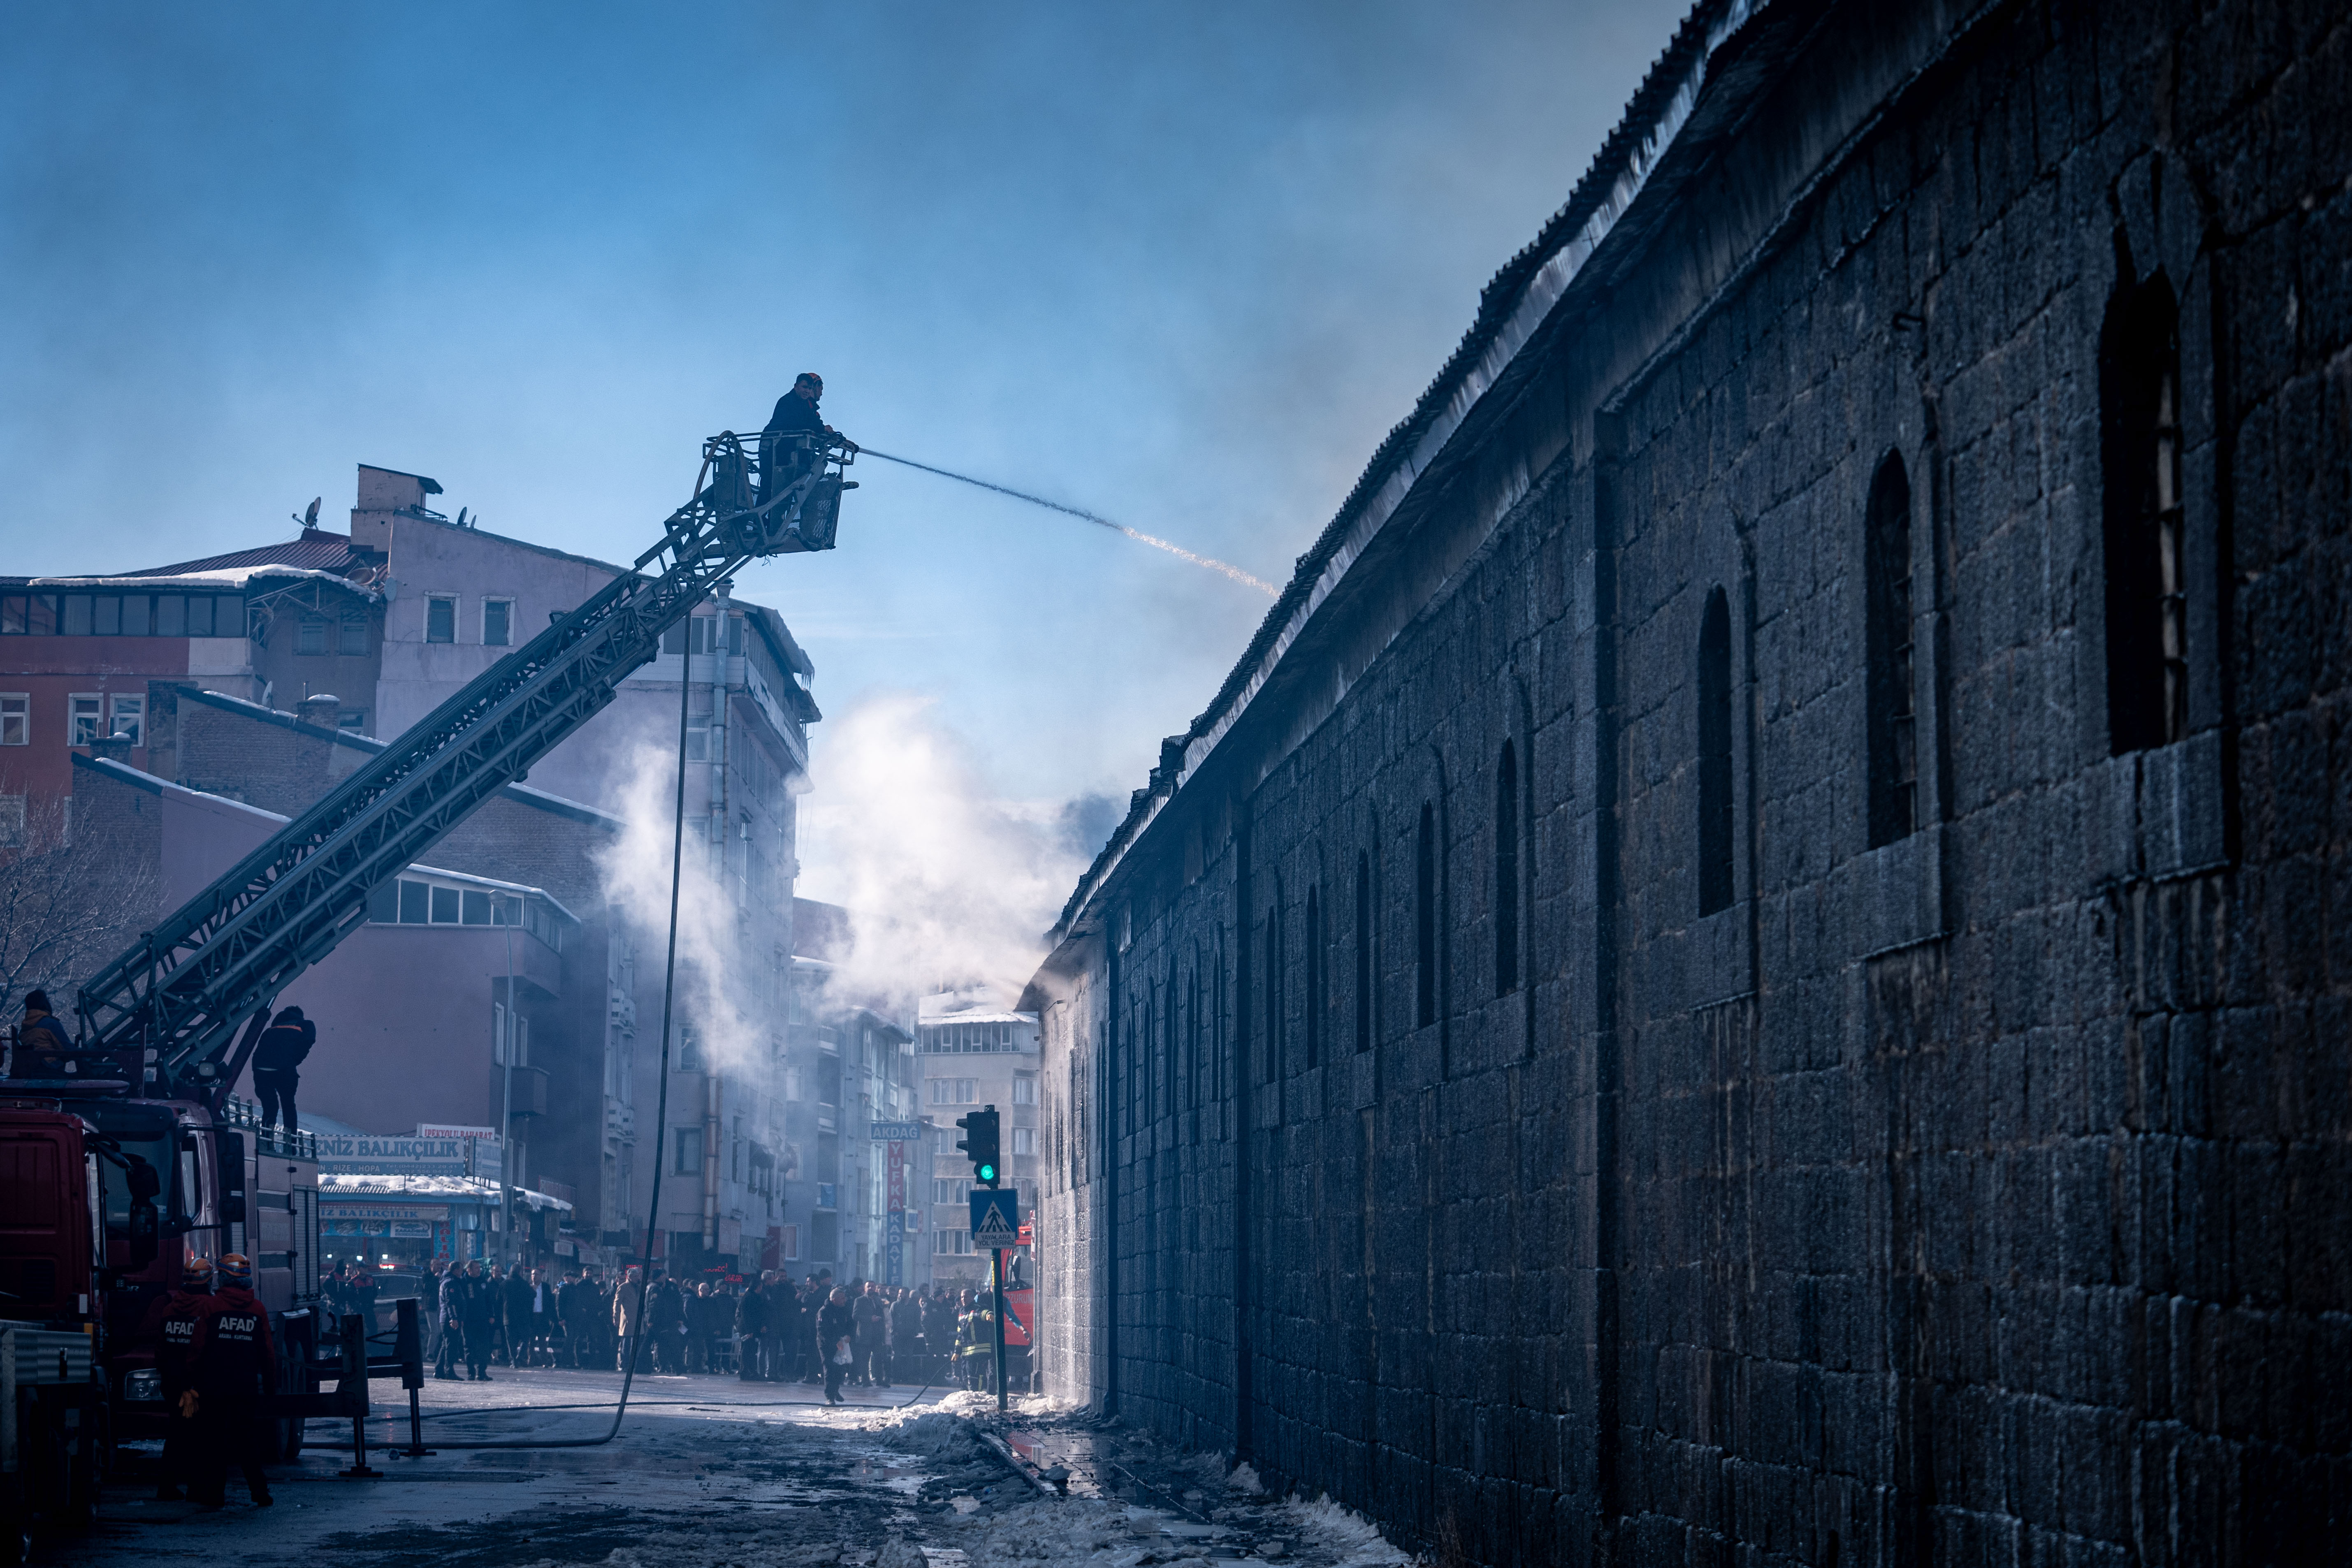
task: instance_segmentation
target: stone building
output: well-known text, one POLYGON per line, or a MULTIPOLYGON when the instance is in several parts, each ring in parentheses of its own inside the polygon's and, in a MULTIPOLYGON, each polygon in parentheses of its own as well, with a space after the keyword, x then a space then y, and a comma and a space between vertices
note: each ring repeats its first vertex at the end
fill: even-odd
POLYGON ((2352 950, 2347 950, 2347 371, 2352 360, 2352 31, 2334 8, 2066 3, 1904 6, 1705 0, 1681 26, 1568 205, 1489 287, 1469 334, 1317 542, 1223 689, 1161 763, 1069 903, 1026 999, 1044 1023, 1043 1362, 1048 1386, 1349 1503, 1476 1562, 2287 1562, 2337 1551, 2352 1349, 2352 950))

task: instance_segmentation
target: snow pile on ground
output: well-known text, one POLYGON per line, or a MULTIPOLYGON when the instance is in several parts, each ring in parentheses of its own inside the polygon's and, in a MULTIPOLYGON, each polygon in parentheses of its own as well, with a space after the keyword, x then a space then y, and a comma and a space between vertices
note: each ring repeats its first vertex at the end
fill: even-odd
POLYGON ((990 1460, 993 1454, 970 1422, 950 1412, 934 1410, 906 1419, 888 1430, 887 1436, 892 1445, 950 1466, 967 1465, 990 1460))
POLYGON ((1058 1568, 1142 1568, 1154 1563, 1174 1568, 1209 1568, 1208 1560, 1197 1546, 1160 1534, 1163 1518, 1150 1510, 1093 1499, 1045 1499, 972 1515, 948 1524, 941 1537, 964 1552, 971 1568, 1026 1568, 1027 1564, 1045 1563, 1058 1568))
POLYGON ((1300 1534, 1331 1552, 1342 1568, 1382 1568, 1412 1563, 1412 1556, 1382 1538, 1376 1525, 1363 1516, 1334 1501, 1326 1494, 1310 1504, 1294 1495, 1284 1507, 1300 1534))
POLYGON ((1258 1474, 1250 1464, 1244 1462, 1236 1466, 1225 1481, 1227 1488, 1234 1491, 1254 1496, 1263 1495, 1265 1489, 1258 1474))

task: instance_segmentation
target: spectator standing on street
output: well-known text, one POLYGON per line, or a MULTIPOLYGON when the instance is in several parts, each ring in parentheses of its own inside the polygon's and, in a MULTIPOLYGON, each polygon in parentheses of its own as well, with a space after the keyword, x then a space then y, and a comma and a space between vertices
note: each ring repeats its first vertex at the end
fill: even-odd
POLYGON ((464 1326, 466 1293, 464 1277, 453 1262, 444 1267, 437 1284, 437 1323, 440 1336, 434 1376, 438 1380, 457 1380, 456 1365, 465 1353, 464 1326))
POLYGON ((868 1279, 861 1284, 852 1304, 855 1337, 853 1372, 857 1385, 888 1386, 887 1358, 887 1310, 876 1284, 868 1279))
POLYGON ((645 1314, 641 1301, 641 1267, 631 1266, 614 1291, 613 1300, 613 1323, 619 1343, 618 1370, 627 1373, 635 1363, 641 1370, 643 1360, 642 1346, 645 1336, 645 1314))
POLYGON ((763 1280, 747 1281, 746 1288, 735 1303, 734 1331, 737 1336, 739 1381, 760 1381, 767 1376, 762 1354, 766 1321, 767 1299, 761 1288, 763 1280))
POLYGON ((780 1270, 767 1276, 761 1292, 764 1301, 761 1351, 764 1374, 769 1381, 788 1382, 799 1375, 799 1355, 801 1308, 798 1293, 786 1275, 780 1270))
POLYGON ((853 1355, 851 1342, 855 1328, 847 1289, 836 1287, 816 1314, 816 1342, 823 1362, 825 1394, 829 1404, 845 1404, 840 1393, 844 1375, 848 1370, 853 1355))
POLYGON ((921 1373, 919 1341, 921 1331, 921 1306, 912 1291, 900 1289, 890 1308, 890 1346, 887 1364, 893 1378, 903 1377, 911 1382, 921 1373))
POLYGON ((251 1064, 253 1087, 260 1107, 260 1126, 265 1129, 274 1128, 282 1104, 287 1133, 298 1131, 295 1100, 299 1067, 317 1042, 317 1025, 306 1019, 300 1006, 289 1006, 280 1010, 257 1044, 251 1064))
POLYGON ((461 1298, 464 1316, 464 1344, 468 1377, 474 1381, 493 1381, 488 1366, 497 1334, 500 1305, 494 1269, 486 1271, 480 1259, 468 1261, 463 1279, 461 1298))
POLYGON ((507 1272, 501 1295, 502 1316, 506 1326, 509 1366, 520 1368, 530 1365, 534 1312, 533 1283, 519 1265, 510 1265, 507 1272))

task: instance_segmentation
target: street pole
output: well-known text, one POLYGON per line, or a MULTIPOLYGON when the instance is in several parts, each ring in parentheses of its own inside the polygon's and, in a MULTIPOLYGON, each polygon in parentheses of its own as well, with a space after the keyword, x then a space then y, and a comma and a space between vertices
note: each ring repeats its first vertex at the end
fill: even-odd
POLYGON ((1005 1362, 1006 1346, 1004 1321, 1005 1302, 1003 1286, 1003 1248, 992 1248, 992 1260, 994 1363, 997 1404, 1001 1415, 1007 1409, 1007 1385, 1005 1362))
POLYGON ((511 1109, 515 1042, 518 1037, 513 947, 513 935, 517 909, 509 906, 506 910, 506 1005, 504 1016, 504 1039, 499 1043, 503 1065, 502 1118, 499 1137, 501 1157, 501 1203, 505 1230, 502 1250, 509 1268, 513 1264, 515 1223, 512 1176, 513 1151, 511 1145, 512 1113, 511 1109))

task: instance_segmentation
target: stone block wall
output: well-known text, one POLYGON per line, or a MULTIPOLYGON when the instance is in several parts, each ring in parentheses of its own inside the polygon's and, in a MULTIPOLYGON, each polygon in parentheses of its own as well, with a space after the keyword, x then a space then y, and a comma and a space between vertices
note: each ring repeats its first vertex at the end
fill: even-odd
POLYGON ((1719 48, 1685 139, 1513 363, 1349 567, 1373 585, 1325 599, 1232 723, 1139 801, 1138 825, 1082 890, 1035 994, 1046 1012, 1045 1365, 1054 1385, 1484 1562, 2280 1562, 2327 1553, 2352 1467, 2352 1043, 2347 1043, 2352 768, 2344 753, 2352 472, 2352 23, 2318 10, 2042 4, 1892 15, 1856 5, 1767 6, 1719 48), (2178 301, 2182 664, 2178 739, 2116 755, 2111 742, 2100 344, 2118 296, 2159 277, 2178 301), (1916 767, 1915 830, 1871 841, 1865 526, 1892 464, 1907 485, 1916 767), (1702 898, 1702 642, 1714 595, 1727 626, 1729 904, 1702 898))

